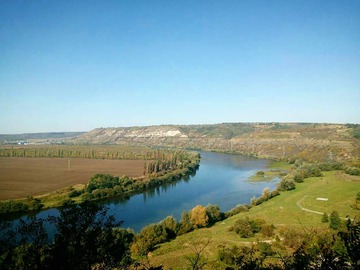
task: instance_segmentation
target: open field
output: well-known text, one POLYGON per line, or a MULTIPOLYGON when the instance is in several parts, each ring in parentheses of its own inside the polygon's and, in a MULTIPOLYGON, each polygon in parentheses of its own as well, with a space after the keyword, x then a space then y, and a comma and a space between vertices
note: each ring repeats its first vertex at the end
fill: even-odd
POLYGON ((297 202, 302 200, 302 206, 320 212, 326 211, 329 215, 334 210, 338 211, 341 217, 345 217, 348 215, 352 218, 360 215, 360 211, 352 209, 350 205, 355 198, 356 193, 360 191, 360 176, 350 176, 339 171, 325 172, 323 177, 305 179, 305 183, 297 184, 295 190, 283 192, 278 196, 258 206, 252 208, 247 212, 238 214, 223 221, 210 228, 199 229, 185 235, 178 237, 174 240, 168 243, 161 244, 159 248, 152 253, 151 262, 155 265, 163 264, 166 269, 181 269, 188 263, 184 256, 192 254, 190 247, 195 245, 202 246, 198 243, 206 243, 210 238, 210 243, 204 251, 204 255, 208 258, 209 262, 207 269, 222 269, 217 260, 217 251, 220 247, 244 244, 248 245, 257 240, 270 240, 265 238, 260 234, 256 235, 252 238, 243 239, 233 232, 229 231, 228 228, 233 225, 237 219, 247 217, 251 219, 260 218, 266 220, 266 222, 276 226, 276 233, 279 233, 282 227, 303 231, 305 229, 317 228, 327 229, 329 225, 321 222, 322 215, 304 211, 298 206, 297 202), (326 197, 329 201, 317 201, 316 197, 326 197))
POLYGON ((86 184, 95 173, 107 173, 120 176, 125 175, 132 177, 138 177, 143 175, 144 169, 144 160, 113 160, 91 159, 83 159, 77 158, 73 159, 63 158, 0 158, 0 200, 15 199, 38 195, 54 191, 58 189, 78 184, 86 184))

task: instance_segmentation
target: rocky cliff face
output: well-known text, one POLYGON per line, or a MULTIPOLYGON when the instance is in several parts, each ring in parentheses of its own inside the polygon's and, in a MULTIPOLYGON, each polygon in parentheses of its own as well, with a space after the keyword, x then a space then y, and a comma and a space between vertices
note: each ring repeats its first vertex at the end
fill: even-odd
POLYGON ((188 126, 174 125, 116 128, 100 128, 93 130, 78 137, 72 142, 79 143, 106 144, 140 144, 150 146, 160 146, 185 148, 251 154, 257 156, 273 158, 302 158, 308 160, 313 160, 324 161, 329 159, 338 160, 360 159, 360 140, 353 137, 351 128, 346 125, 332 124, 263 123, 229 123, 227 124, 205 125, 192 125, 188 126))

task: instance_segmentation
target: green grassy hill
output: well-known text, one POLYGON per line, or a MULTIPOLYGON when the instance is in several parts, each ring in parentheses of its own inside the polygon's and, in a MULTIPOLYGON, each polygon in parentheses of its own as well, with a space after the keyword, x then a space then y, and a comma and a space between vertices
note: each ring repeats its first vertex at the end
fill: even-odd
POLYGON ((324 177, 310 178, 306 179, 304 183, 297 184, 295 190, 283 192, 278 196, 258 206, 252 208, 247 212, 241 213, 220 222, 209 228, 199 229, 185 235, 181 236, 170 242, 162 244, 151 254, 150 260, 153 265, 158 265, 162 264, 166 269, 186 269, 187 261, 186 256, 193 253, 191 247, 204 245, 210 240, 203 253, 208 261, 206 269, 224 269, 222 264, 217 259, 217 251, 222 247, 230 247, 234 245, 249 245, 257 241, 272 240, 276 237, 268 238, 264 237, 260 234, 256 234, 253 238, 241 238, 234 232, 228 229, 240 218, 250 217, 250 219, 263 218, 267 223, 276 225, 275 233, 281 240, 282 236, 281 233, 284 229, 302 232, 313 229, 328 230, 328 223, 321 223, 322 215, 307 211, 301 208, 306 208, 312 211, 319 212, 326 212, 329 214, 333 211, 338 211, 340 216, 344 217, 348 216, 352 217, 359 216, 360 211, 352 209, 350 206, 355 199, 356 193, 360 191, 360 177, 347 175, 340 171, 332 171, 330 172, 324 172, 324 177), (324 201, 315 200, 320 197, 329 199, 324 201))

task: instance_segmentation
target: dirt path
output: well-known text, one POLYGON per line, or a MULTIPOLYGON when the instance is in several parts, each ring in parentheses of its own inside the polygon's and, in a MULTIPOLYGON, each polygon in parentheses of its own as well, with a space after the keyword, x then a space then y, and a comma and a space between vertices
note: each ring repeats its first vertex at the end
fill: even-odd
MULTIPOLYGON (((301 204, 302 201, 307 198, 308 195, 306 195, 296 203, 299 208, 303 211, 304 211, 320 215, 324 215, 324 212, 315 211, 307 208, 303 207, 301 204)), ((341 219, 346 220, 349 218, 340 217, 341 219)))

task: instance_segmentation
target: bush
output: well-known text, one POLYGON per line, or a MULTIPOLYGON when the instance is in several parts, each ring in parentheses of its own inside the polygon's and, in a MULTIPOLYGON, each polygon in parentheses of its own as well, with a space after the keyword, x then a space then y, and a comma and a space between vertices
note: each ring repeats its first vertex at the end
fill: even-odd
POLYGON ((245 238, 252 237, 254 234, 253 229, 248 218, 246 219, 238 219, 232 227, 230 227, 230 230, 235 231, 241 238, 245 238))
POLYGON ((305 178, 314 177, 318 177, 322 176, 322 174, 320 168, 315 164, 304 164, 302 165, 296 169, 294 176, 294 181, 298 183, 302 183, 305 178))
POLYGON ((280 195, 280 194, 279 190, 276 189, 271 192, 271 196, 272 198, 280 195))
POLYGON ((84 190, 82 189, 80 190, 74 190, 69 193, 69 196, 70 198, 77 197, 83 194, 84 192, 84 190))
POLYGON ((295 189, 295 184, 293 180, 286 179, 282 179, 278 186, 278 190, 282 191, 286 191, 290 190, 295 189))
POLYGON ((237 205, 237 206, 233 208, 229 211, 225 213, 225 217, 230 217, 242 212, 248 212, 251 207, 251 206, 244 204, 240 204, 242 205, 237 205))
POLYGON ((300 183, 304 182, 304 175, 303 175, 300 173, 296 173, 293 178, 296 183, 300 183))
POLYGON ((260 233, 261 232, 265 237, 272 237, 274 235, 274 231, 275 227, 273 224, 262 224, 261 229, 260 233))
POLYGON ((342 170, 343 168, 343 163, 339 162, 322 162, 324 163, 319 163, 318 166, 321 171, 327 171, 338 170, 342 170))
POLYGON ((275 253, 272 249, 272 248, 271 244, 264 242, 258 242, 257 244, 256 242, 255 248, 262 254, 267 256, 271 256, 275 254, 275 253))
POLYGON ((321 220, 322 223, 326 223, 329 222, 329 217, 327 213, 325 211, 321 220))
POLYGON ((37 211, 41 210, 41 209, 43 206, 43 204, 42 204, 40 199, 36 198, 35 199, 31 197, 29 197, 27 201, 28 209, 28 210, 33 211, 37 211))
POLYGON ((345 171, 346 174, 358 176, 360 175, 360 168, 356 167, 346 167, 344 171, 345 171))
POLYGON ((17 213, 24 212, 28 211, 28 205, 24 203, 20 202, 12 201, 13 200, 6 202, 0 204, 0 215, 5 215, 11 213, 17 213))
POLYGON ((340 228, 341 224, 341 220, 337 211, 333 211, 330 215, 330 222, 329 226, 331 229, 338 230, 340 228))
POLYGON ((271 223, 271 225, 267 224, 265 220, 257 218, 258 219, 251 220, 248 218, 244 219, 238 219, 233 226, 228 229, 231 231, 235 231, 238 235, 239 233, 240 237, 245 238, 251 237, 255 234, 260 232, 266 237, 268 237, 273 236, 273 232, 275 228, 271 223))
POLYGON ((265 220, 261 219, 255 219, 253 220, 249 220, 249 223, 252 229, 253 233, 259 233, 261 230, 262 226, 266 223, 265 220))

